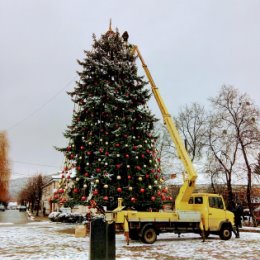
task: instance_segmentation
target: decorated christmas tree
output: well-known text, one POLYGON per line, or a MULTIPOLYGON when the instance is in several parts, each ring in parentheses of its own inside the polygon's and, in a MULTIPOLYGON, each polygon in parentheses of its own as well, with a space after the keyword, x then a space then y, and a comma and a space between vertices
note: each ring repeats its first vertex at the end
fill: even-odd
POLYGON ((62 176, 61 187, 54 198, 67 205, 80 204, 86 205, 92 203, 112 209, 116 207, 118 198, 123 198, 123 205, 140 210, 158 210, 161 206, 163 200, 167 199, 166 190, 162 188, 163 180, 155 148, 156 136, 152 133, 156 119, 149 109, 147 103, 151 95, 143 78, 137 74, 136 58, 133 54, 133 46, 128 43, 128 35, 126 31, 122 36, 118 31, 114 32, 111 28, 98 39, 93 36, 93 47, 91 51, 85 51, 85 59, 77 62, 82 66, 82 70, 78 72, 79 78, 73 91, 68 93, 75 104, 71 126, 70 124, 64 134, 68 141, 68 147, 59 149, 65 154, 66 162, 62 176))

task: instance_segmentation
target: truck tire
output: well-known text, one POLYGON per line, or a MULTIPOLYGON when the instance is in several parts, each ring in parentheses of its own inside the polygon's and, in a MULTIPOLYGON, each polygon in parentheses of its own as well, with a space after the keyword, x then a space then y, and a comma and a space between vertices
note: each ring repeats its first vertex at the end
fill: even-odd
POLYGON ((153 244, 157 239, 157 234, 155 229, 151 226, 150 226, 146 228, 145 229, 142 234, 141 241, 142 239, 142 242, 149 244, 153 244))
POLYGON ((232 234, 232 227, 231 229, 230 225, 223 225, 221 228, 219 235, 222 240, 229 240, 231 238, 232 234))

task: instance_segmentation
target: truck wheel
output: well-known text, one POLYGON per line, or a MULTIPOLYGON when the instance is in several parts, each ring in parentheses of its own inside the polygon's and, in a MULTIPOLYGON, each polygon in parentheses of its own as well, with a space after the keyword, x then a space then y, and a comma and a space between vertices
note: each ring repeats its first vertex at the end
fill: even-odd
POLYGON ((231 238, 232 234, 232 228, 229 226, 225 225, 221 228, 220 233, 219 235, 222 240, 229 240, 231 238))
POLYGON ((144 231, 142 235, 142 239, 141 237, 142 242, 149 244, 153 244, 157 239, 157 235, 155 229, 152 227, 147 227, 144 231))

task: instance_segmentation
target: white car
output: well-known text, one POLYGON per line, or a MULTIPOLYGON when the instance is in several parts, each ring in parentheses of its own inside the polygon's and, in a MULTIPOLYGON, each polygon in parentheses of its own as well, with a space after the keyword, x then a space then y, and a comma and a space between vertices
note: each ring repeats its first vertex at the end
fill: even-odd
POLYGON ((1 204, 0 207, 0 211, 5 211, 5 206, 1 204))

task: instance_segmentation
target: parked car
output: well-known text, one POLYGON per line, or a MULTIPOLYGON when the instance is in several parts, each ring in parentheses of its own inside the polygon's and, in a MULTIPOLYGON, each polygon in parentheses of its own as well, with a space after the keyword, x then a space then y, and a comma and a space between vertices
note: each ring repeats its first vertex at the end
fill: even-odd
POLYGON ((12 210, 16 210, 17 208, 17 202, 9 202, 7 208, 7 209, 12 210))
POLYGON ((20 212, 28 210, 27 209, 27 207, 23 205, 21 205, 20 204, 19 209, 20 212))
POLYGON ((5 206, 1 204, 0 207, 0 211, 5 211, 5 206))

